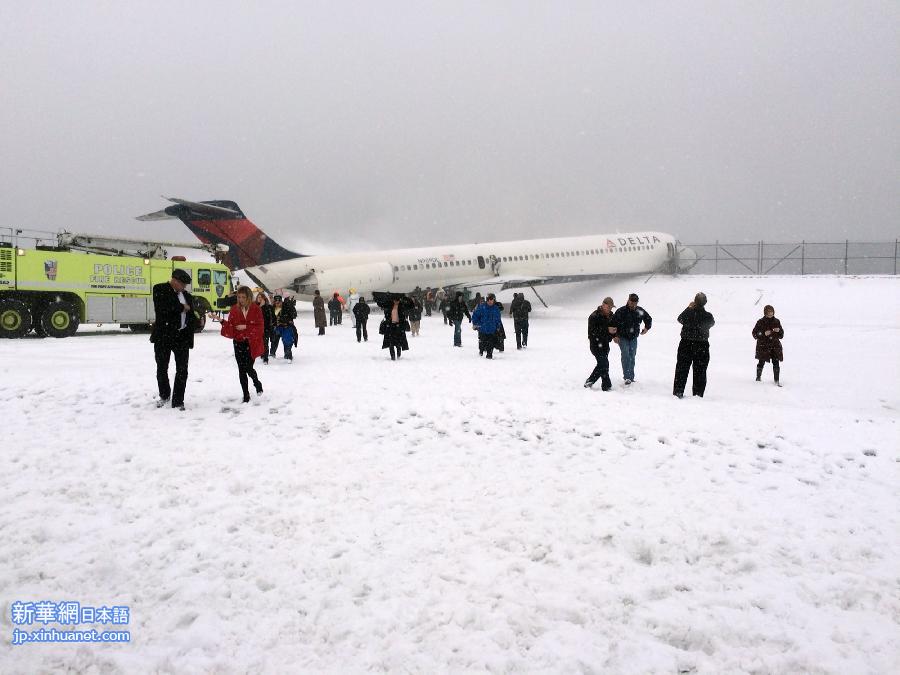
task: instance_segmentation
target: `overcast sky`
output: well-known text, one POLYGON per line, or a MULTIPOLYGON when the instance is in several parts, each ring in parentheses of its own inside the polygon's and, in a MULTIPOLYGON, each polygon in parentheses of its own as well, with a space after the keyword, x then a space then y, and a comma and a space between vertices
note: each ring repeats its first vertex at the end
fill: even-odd
POLYGON ((399 2, 53 2, 0 0, 0 225, 191 239, 180 223, 138 223, 133 217, 165 206, 161 194, 197 200, 231 199, 280 243, 309 252, 338 246, 347 250, 652 229, 676 234, 684 242, 779 240, 892 240, 900 234, 900 2, 863 0, 662 2, 489 1, 399 2))

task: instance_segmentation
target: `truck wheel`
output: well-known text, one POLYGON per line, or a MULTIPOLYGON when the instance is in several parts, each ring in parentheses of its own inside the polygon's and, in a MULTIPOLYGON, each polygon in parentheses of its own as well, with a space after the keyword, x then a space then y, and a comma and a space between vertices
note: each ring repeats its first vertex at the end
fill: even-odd
POLYGON ((42 329, 49 337, 60 338, 70 337, 77 331, 80 321, 77 309, 71 302, 61 301, 51 302, 45 309, 40 320, 42 329))
POLYGON ((7 338, 19 338, 24 336, 31 329, 32 323, 32 319, 30 311, 27 305, 23 302, 16 299, 11 298, 0 300, 0 337, 7 338))

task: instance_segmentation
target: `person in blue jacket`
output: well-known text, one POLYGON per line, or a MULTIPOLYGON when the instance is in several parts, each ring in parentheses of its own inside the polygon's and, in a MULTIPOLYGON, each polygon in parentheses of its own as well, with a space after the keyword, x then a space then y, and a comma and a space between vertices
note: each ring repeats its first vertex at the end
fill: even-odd
POLYGON ((487 295, 486 301, 476 307, 472 315, 473 328, 477 330, 479 335, 479 355, 485 353, 487 359, 493 359, 493 351, 495 347, 499 348, 498 341, 499 337, 498 332, 501 326, 501 309, 497 304, 495 295, 492 293, 487 295))

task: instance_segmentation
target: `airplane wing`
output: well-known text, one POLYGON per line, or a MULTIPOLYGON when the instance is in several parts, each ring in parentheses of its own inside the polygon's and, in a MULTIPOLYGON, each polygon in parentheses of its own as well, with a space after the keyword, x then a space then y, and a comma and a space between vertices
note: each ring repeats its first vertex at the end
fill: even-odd
POLYGON ((535 276, 509 275, 501 275, 497 276, 486 277, 484 280, 473 283, 469 283, 461 284, 468 288, 473 288, 487 286, 502 285, 507 288, 539 284, 549 279, 549 277, 535 276))

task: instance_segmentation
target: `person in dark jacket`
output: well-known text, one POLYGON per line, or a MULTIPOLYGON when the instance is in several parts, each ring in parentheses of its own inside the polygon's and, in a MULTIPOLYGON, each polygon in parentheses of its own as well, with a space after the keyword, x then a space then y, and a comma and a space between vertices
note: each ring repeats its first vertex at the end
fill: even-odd
POLYGON ((157 407, 161 408, 171 401, 171 408, 184 410, 184 398, 188 376, 189 351, 194 345, 194 332, 197 323, 192 295, 184 289, 191 283, 191 277, 185 270, 174 269, 170 281, 154 285, 152 291, 155 317, 149 342, 154 343, 154 352, 157 368, 157 380, 159 396, 157 407), (168 370, 170 358, 174 355, 176 371, 172 388, 169 383, 168 370))
POLYGON ((357 341, 360 342, 363 340, 368 341, 367 327, 367 323, 370 312, 370 308, 366 301, 364 296, 360 296, 354 305, 352 310, 354 315, 357 341))
POLYGON ((412 296, 408 314, 408 319, 410 323, 410 334, 414 337, 419 335, 423 307, 418 298, 412 296))
POLYGON ((514 293, 514 298, 510 306, 510 314, 514 320, 514 328, 516 337, 517 349, 527 348, 529 325, 529 313, 533 310, 530 302, 525 299, 523 293, 514 293))
POLYGON ((781 343, 784 333, 779 319, 775 318, 775 311, 773 306, 767 304, 764 308, 764 316, 757 321, 752 331, 752 335, 756 340, 756 347, 755 356, 758 361, 756 372, 756 381, 761 381, 761 376, 766 362, 771 360, 774 374, 774 381, 777 386, 782 386, 779 380, 780 376, 780 364, 783 360, 783 349, 781 343))
POLYGON ((493 359, 493 352, 495 348, 501 350, 500 338, 498 334, 501 330, 502 308, 496 304, 496 296, 492 293, 487 295, 485 302, 477 306, 472 315, 473 328, 477 330, 479 335, 479 355, 484 354, 487 359, 493 359))
POLYGON ((403 350, 409 350, 408 342, 405 334, 410 328, 408 316, 412 303, 411 299, 401 294, 389 293, 375 294, 376 302, 384 312, 384 319, 381 324, 380 331, 383 335, 382 349, 389 349, 391 360, 400 359, 403 350))
POLYGON ((588 332, 589 348, 596 360, 596 365, 584 383, 584 388, 591 388, 600 378, 602 391, 611 391, 612 385, 609 376, 609 368, 608 355, 610 350, 609 343, 614 337, 617 331, 612 310, 614 303, 611 297, 606 297, 598 308, 588 317, 588 332))
POLYGON ((682 326, 680 343, 678 347, 676 368, 673 389, 673 394, 679 398, 683 397, 689 371, 693 368, 692 394, 703 398, 707 382, 706 373, 710 358, 709 343, 709 331, 715 324, 714 316, 705 309, 707 299, 704 293, 700 292, 677 319, 682 326))
POLYGON ((320 292, 317 288, 314 292, 313 306, 314 322, 315 327, 318 328, 318 335, 324 335, 326 325, 327 325, 324 300, 321 296, 320 292))
POLYGON ((294 298, 284 298, 281 309, 277 316, 277 323, 276 330, 280 338, 284 348, 284 358, 289 361, 293 361, 292 352, 292 348, 298 345, 298 333, 294 321, 297 317, 296 302, 294 298))
POLYGON ((626 305, 616 310, 614 316, 617 332, 613 342, 618 343, 620 350, 623 375, 625 385, 630 385, 635 379, 634 370, 638 336, 646 334, 652 326, 652 317, 641 307, 637 305, 639 298, 637 294, 630 293, 626 305))
POLYGON ((265 293, 259 292, 256 296, 256 303, 260 308, 264 320, 263 339, 264 350, 262 354, 263 362, 267 366, 269 362, 270 344, 273 356, 276 345, 277 336, 275 333, 275 313, 273 307, 265 293))
POLYGON ((327 303, 329 311, 329 325, 336 325, 340 323, 341 313, 341 303, 338 298, 338 294, 336 291, 327 303))
POLYGON ((471 316, 467 304, 461 291, 457 291, 454 298, 448 302, 446 313, 448 319, 454 327, 454 347, 462 347, 461 338, 461 324, 463 317, 467 318, 471 323, 471 316))

